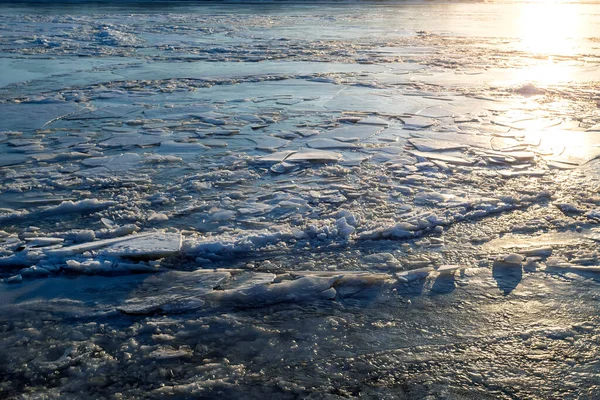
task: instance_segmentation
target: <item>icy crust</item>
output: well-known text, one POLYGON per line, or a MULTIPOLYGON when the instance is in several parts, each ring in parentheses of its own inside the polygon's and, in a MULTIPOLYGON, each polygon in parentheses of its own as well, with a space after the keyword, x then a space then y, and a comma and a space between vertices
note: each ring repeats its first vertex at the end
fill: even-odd
POLYGON ((269 285, 272 276, 236 271, 177 272, 156 276, 125 277, 114 287, 101 278, 81 277, 75 281, 59 278, 51 285, 17 293, 0 291, 2 318, 10 327, 2 335, 7 369, 13 378, 3 387, 10 393, 21 393, 21 379, 37 390, 49 382, 56 383, 43 392, 52 399, 85 393, 97 396, 113 395, 117 389, 125 397, 212 397, 225 393, 229 397, 247 396, 257 398, 276 384, 278 394, 287 398, 319 396, 335 387, 350 391, 366 371, 386 379, 359 386, 361 392, 377 397, 402 390, 396 380, 403 376, 415 390, 437 396, 448 390, 462 390, 464 386, 484 396, 499 388, 527 397, 537 398, 531 383, 552 382, 538 399, 560 388, 561 393, 580 393, 579 387, 593 381, 594 374, 579 373, 594 368, 598 347, 589 345, 599 328, 594 307, 589 306, 596 284, 579 279, 575 285, 560 279, 546 279, 540 274, 525 275, 522 284, 509 299, 499 292, 490 270, 465 270, 455 276, 443 276, 431 271, 428 278, 402 283, 339 272, 332 276, 308 276, 269 285), (247 306, 247 293, 259 291, 269 307, 247 306), (331 284, 337 296, 330 298, 320 290, 331 284), (313 295, 313 302, 290 300, 292 294, 303 298, 313 295), (525 296, 534 296, 526 312, 522 312, 525 296), (572 300, 564 310, 554 297, 572 300), (523 373, 521 368, 533 368, 543 374, 523 373), (543 372, 549 363, 560 372, 543 372), (283 297, 276 293, 279 285, 286 289, 283 297), (85 378, 85 384, 72 378, 72 374, 85 378), (6 300, 20 298, 8 307, 6 300), (230 298, 226 302, 216 301, 221 296, 230 298), (520 376, 506 383, 506 376, 520 376), (515 348, 524 359, 515 356, 515 348), (256 285, 245 285, 255 279, 256 285))
MULTIPOLYGON (((530 206, 546 199, 549 195, 542 193, 536 196, 526 196, 518 200, 512 197, 502 200, 489 198, 443 204, 446 210, 443 214, 429 213, 406 213, 403 222, 373 230, 370 223, 360 224, 361 218, 346 210, 340 210, 329 219, 330 223, 318 227, 314 225, 293 227, 282 225, 254 231, 240 230, 236 233, 201 235, 188 231, 185 236, 172 230, 129 234, 137 229, 136 225, 117 227, 103 218, 103 222, 110 228, 97 231, 82 230, 71 233, 57 233, 50 237, 40 236, 39 231, 34 230, 21 237, 3 233, 0 263, 5 274, 10 274, 15 268, 24 267, 17 275, 7 276, 6 282, 13 282, 21 277, 46 277, 59 272, 97 274, 160 271, 161 259, 170 257, 181 256, 202 265, 226 256, 241 256, 251 258, 283 250, 294 251, 304 246, 326 245, 338 242, 349 244, 355 241, 390 239, 413 239, 426 235, 440 235, 449 224, 462 221, 483 218, 491 214, 530 206), (96 239, 103 236, 110 238, 96 239)), ((212 213, 211 221, 226 221, 224 210, 212 213)), ((443 198, 430 195, 422 197, 423 201, 433 198, 439 201, 443 198)), ((451 196, 443 197, 444 202, 457 200, 451 196)), ((71 210, 74 205, 70 204, 66 209, 71 210)), ((64 201, 58 208, 64 208, 64 201)))

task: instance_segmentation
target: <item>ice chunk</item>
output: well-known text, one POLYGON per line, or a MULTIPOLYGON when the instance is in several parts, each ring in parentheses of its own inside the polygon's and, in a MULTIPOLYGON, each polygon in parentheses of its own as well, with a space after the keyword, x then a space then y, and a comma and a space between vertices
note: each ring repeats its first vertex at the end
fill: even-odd
POLYGON ((162 142, 156 152, 163 153, 174 153, 178 154, 185 153, 193 153, 195 154, 200 153, 208 147, 202 143, 194 142, 178 142, 169 140, 162 142))
POLYGON ((306 276, 301 278, 274 284, 266 285, 261 284, 239 289, 235 289, 212 292, 208 297, 224 301, 238 303, 248 306, 257 305, 273 304, 284 302, 295 302, 313 300, 320 298, 330 299, 333 293, 329 290, 335 282, 339 280, 342 276, 328 277, 306 276))
POLYGON ((129 240, 124 240, 108 245, 97 252, 101 255, 141 259, 157 259, 174 254, 180 251, 182 243, 182 237, 180 233, 158 232, 154 232, 147 236, 141 235, 137 237, 130 237, 129 240))
MULTIPOLYGON (((350 126, 344 126, 330 130, 325 132, 320 135, 321 138, 352 138, 365 139, 371 137, 375 135, 382 130, 382 126, 372 125, 366 125, 360 126, 352 125, 350 126)), ((306 131, 300 131, 301 134, 306 131)))
POLYGON ((341 142, 337 140, 327 139, 314 139, 316 140, 311 140, 307 142, 308 146, 315 149, 352 149, 361 147, 356 144, 351 143, 341 142))
POLYGON ((131 294, 129 299, 116 308, 121 311, 128 314, 146 314, 159 311, 168 312, 183 312, 193 310, 203 306, 205 302, 201 297, 232 277, 229 272, 223 272, 199 270, 192 272, 171 271, 147 278, 140 287, 131 294))
POLYGON ((438 267, 436 271, 441 274, 444 275, 450 275, 461 269, 465 268, 465 267, 458 265, 442 265, 438 267))
POLYGON ((410 130, 417 130, 424 129, 430 127, 434 125, 436 121, 433 119, 425 117, 415 115, 410 117, 402 117, 402 121, 404 122, 404 128, 410 130))
POLYGON ((355 227, 347 223, 346 217, 340 217, 336 222, 336 226, 338 230, 338 234, 343 237, 348 238, 355 231, 355 227))
POLYGON ((408 282, 423 279, 429 276, 430 272, 434 270, 433 267, 422 267, 424 268, 413 269, 415 270, 404 271, 396 273, 396 277, 399 281, 408 282))
POLYGON ((385 127, 389 126, 389 122, 388 121, 378 117, 370 116, 364 119, 360 119, 357 123, 357 125, 370 125, 381 126, 385 127))
POLYGON ((425 138, 411 138, 407 141, 418 149, 417 150, 425 152, 435 151, 454 150, 459 150, 468 148, 469 146, 462 144, 454 142, 425 138))
POLYGON ((513 253, 510 254, 504 257, 503 261, 506 263, 513 264, 519 264, 523 262, 524 258, 521 254, 513 253))
POLYGON ((290 154, 294 153, 294 151, 288 150, 284 151, 282 151, 274 153, 264 156, 260 157, 257 159, 259 162, 270 163, 279 163, 286 159, 290 154))
POLYGON ((82 164, 89 167, 97 167, 101 166, 113 172, 128 172, 136 168, 143 159, 139 154, 133 153, 124 153, 116 156, 98 157, 89 158, 82 161, 82 164))
POLYGON ((230 220, 234 218, 236 214, 236 212, 235 211, 227 210, 221 210, 214 212, 210 217, 211 221, 218 222, 222 222, 230 220))
POLYGON ((135 146, 140 147, 158 145, 165 141, 169 140, 169 136, 161 136, 138 134, 130 134, 126 135, 116 135, 111 138, 106 140, 99 143, 100 146, 107 147, 131 147, 135 146))
POLYGON ((444 153, 427 152, 417 151, 412 150, 407 152, 415 156, 427 159, 437 160, 452 164, 461 165, 470 165, 475 164, 476 160, 472 158, 455 156, 444 153))
POLYGON ((255 138, 249 139, 256 143, 255 148, 259 150, 273 151, 279 148, 287 146, 291 142, 288 140, 268 136, 264 138, 255 138))
POLYGON ((128 257, 135 258, 150 259, 159 258, 176 253, 180 250, 182 242, 181 233, 153 232, 145 233, 109 239, 99 240, 71 246, 44 251, 50 257, 61 257, 84 253, 90 251, 95 251, 99 254, 107 256, 128 257))
POLYGON ((291 155, 284 160, 290 162, 301 162, 306 161, 320 163, 336 162, 343 158, 341 154, 335 152, 323 150, 301 150, 291 155))

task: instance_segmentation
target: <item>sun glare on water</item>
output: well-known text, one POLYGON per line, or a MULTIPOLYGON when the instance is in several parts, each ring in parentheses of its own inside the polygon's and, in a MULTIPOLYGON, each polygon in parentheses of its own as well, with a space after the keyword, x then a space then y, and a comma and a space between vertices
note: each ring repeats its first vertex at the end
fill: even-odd
POLYGON ((573 38, 578 37, 580 32, 579 16, 577 10, 569 4, 564 4, 553 2, 543 2, 545 3, 524 4, 521 13, 519 21, 523 50, 527 51, 534 54, 551 56, 552 55, 568 56, 573 55, 575 51, 573 38))
POLYGON ((556 62, 575 55, 578 39, 581 35, 581 23, 577 9, 569 4, 549 1, 523 4, 520 15, 518 19, 520 39, 520 49, 530 54, 533 58, 531 65, 522 69, 515 78, 520 81, 536 82, 545 85, 554 84, 571 80, 571 67, 563 62, 556 62))

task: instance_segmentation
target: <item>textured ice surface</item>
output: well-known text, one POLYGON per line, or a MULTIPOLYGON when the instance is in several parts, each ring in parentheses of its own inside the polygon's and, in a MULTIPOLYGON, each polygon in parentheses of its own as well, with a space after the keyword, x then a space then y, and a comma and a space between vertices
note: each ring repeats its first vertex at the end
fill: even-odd
POLYGON ((595 4, 468 3, 303 5, 177 4, 110 4, 71 7, 49 3, 32 8, 14 3, 0 5, 0 327, 0 393, 9 398, 111 398, 339 398, 598 398, 598 315, 600 171, 598 15, 595 4))

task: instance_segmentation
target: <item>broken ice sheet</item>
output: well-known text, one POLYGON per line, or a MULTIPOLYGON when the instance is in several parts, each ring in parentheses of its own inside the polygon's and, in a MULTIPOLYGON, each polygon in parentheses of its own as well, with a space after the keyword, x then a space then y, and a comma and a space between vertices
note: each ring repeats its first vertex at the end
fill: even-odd
POLYGON ((82 164, 88 167, 103 167, 113 172, 125 173, 132 172, 136 167, 140 165, 142 158, 139 154, 133 153, 125 153, 120 155, 89 158, 82 161, 82 164))
POLYGON ((293 163, 294 162, 300 162, 307 161, 311 162, 320 163, 336 162, 343 158, 341 154, 335 152, 324 150, 302 150, 292 154, 285 159, 285 161, 293 163))
POLYGON ((360 146, 356 144, 352 143, 348 143, 337 140, 327 139, 315 139, 313 140, 309 140, 307 143, 308 146, 315 149, 353 149, 360 148, 360 146))
POLYGON ((464 150, 470 146, 463 144, 449 141, 433 139, 425 138, 409 138, 408 142, 417 148, 417 150, 425 152, 435 151, 454 150, 464 150))
POLYGON ((259 150, 272 151, 287 146, 291 141, 287 140, 274 137, 267 136, 265 137, 259 137, 257 138, 253 137, 248 139, 255 143, 255 148, 259 150))
POLYGON ((319 135, 320 138, 336 139, 337 138, 352 138, 365 139, 371 137, 375 135, 382 130, 382 125, 371 125, 367 124, 367 125, 358 126, 354 125, 343 126, 326 131, 319 135))
POLYGON ((50 257, 62 257, 80 254, 87 252, 93 252, 98 255, 115 257, 141 259, 156 259, 177 253, 180 249, 182 244, 181 234, 177 233, 155 232, 149 232, 122 237, 93 241, 81 244, 54 249, 47 250, 46 255, 50 257))
POLYGON ((436 120, 431 118, 419 116, 415 116, 405 117, 401 117, 404 124, 404 129, 411 130, 419 130, 431 127, 436 123, 436 120))
POLYGON ((461 165, 471 165, 475 163, 476 159, 464 156, 456 155, 452 155, 447 153, 429 152, 418 151, 414 150, 410 150, 408 153, 421 158, 426 159, 437 160, 445 162, 452 164, 461 165))
POLYGON ((183 312, 193 310, 203 306, 205 301, 200 298, 231 278, 230 272, 218 272, 198 270, 193 272, 183 272, 173 271, 148 277, 136 291, 132 292, 129 298, 116 308, 121 311, 128 314, 145 314, 159 311, 166 312, 183 312))

